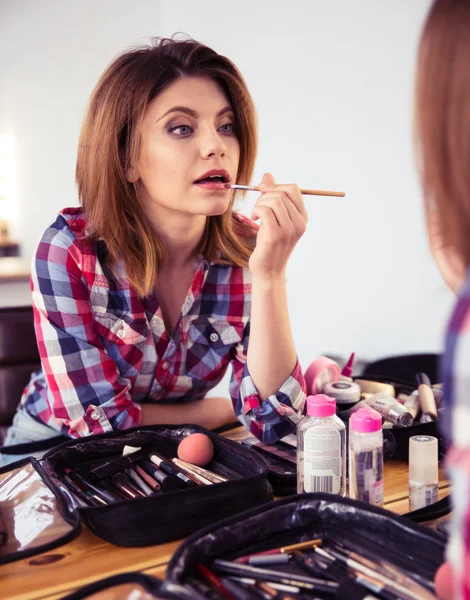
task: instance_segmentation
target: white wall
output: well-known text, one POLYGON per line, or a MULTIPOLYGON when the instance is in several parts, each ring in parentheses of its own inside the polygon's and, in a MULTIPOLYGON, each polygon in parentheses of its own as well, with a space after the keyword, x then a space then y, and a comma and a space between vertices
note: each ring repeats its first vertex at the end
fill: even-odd
MULTIPOLYGON (((255 180, 269 169, 281 183, 295 181, 304 187, 346 190, 346 199, 305 198, 310 216, 309 228, 291 259, 288 276, 291 320, 299 357, 304 367, 321 352, 346 354, 354 350, 359 356, 370 359, 395 353, 440 350, 443 327, 453 301, 430 258, 424 234, 420 192, 412 155, 412 96, 417 40, 430 0, 345 0, 251 1, 223 2, 212 0, 103 0, 99 1, 3 0, 0 6, 0 133, 13 133, 17 137, 20 217, 14 229, 28 257, 41 233, 62 206, 76 204, 74 165, 80 123, 89 94, 106 64, 126 45, 148 35, 168 35, 181 30, 232 58, 246 78, 257 107, 260 126, 260 150, 255 180)), ((245 209, 248 214, 255 197, 251 195, 245 209)))
POLYGON ((78 204, 75 182, 75 162, 79 133, 87 102, 99 77, 109 62, 127 46, 136 44, 155 34, 159 21, 159 3, 153 0, 45 0, 0 0, 0 134, 12 134, 16 140, 17 177, 18 181, 17 204, 19 214, 13 228, 14 235, 21 242, 24 256, 31 256, 39 237, 61 208, 78 204))

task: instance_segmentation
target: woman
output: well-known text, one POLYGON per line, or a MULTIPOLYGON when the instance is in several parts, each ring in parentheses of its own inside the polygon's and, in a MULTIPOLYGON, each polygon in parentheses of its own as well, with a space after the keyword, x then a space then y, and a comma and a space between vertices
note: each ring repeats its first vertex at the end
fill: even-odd
POLYGON ((470 112, 470 3, 466 0, 438 0, 433 3, 423 31, 418 60, 416 106, 416 123, 429 236, 434 258, 446 282, 459 296, 449 322, 441 370, 444 385, 447 420, 445 426, 451 446, 446 463, 452 482, 453 516, 450 539, 447 550, 448 563, 443 566, 436 577, 436 590, 441 598, 470 598, 470 319, 470 112))
MULTIPOLYGON (((306 228, 307 214, 297 185, 277 185, 270 173, 263 176, 262 192, 250 217, 263 220, 259 228, 233 211, 235 193, 223 185, 229 183, 250 184, 257 148, 254 106, 242 77, 231 61, 194 40, 158 39, 149 45, 123 54, 107 68, 92 95, 81 132, 76 173, 81 207, 64 209, 42 237, 33 262, 32 289, 36 332, 43 370, 33 374, 6 439, 6 446, 43 440, 60 434, 75 437, 155 423, 196 423, 211 429, 233 420, 234 412, 259 438, 269 442, 292 431, 302 411, 305 398, 305 384, 296 356, 288 319, 285 273, 288 258, 306 228), (231 363, 230 400, 205 396, 220 380, 231 363)), ((3 454, 4 463, 19 456, 3 454)))

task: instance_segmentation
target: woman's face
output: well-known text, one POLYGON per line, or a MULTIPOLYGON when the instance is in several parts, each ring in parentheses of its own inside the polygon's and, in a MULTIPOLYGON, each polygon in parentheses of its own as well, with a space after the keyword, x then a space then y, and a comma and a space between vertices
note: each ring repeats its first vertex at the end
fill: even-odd
POLYGON ((140 133, 140 150, 137 164, 129 171, 128 178, 136 181, 139 197, 146 211, 161 217, 170 212, 206 216, 222 214, 228 209, 232 191, 223 187, 224 182, 235 182, 239 161, 240 147, 234 132, 234 113, 222 89, 211 79, 199 77, 187 77, 176 81, 165 89, 149 106, 144 116, 140 133))

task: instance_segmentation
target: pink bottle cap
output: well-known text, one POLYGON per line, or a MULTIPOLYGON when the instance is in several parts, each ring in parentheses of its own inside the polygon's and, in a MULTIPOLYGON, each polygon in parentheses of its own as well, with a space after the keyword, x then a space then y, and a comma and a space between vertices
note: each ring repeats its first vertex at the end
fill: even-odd
POLYGON ((363 433, 368 433, 380 431, 382 427, 382 416, 375 411, 367 408, 363 408, 356 411, 350 418, 349 422, 352 430, 363 433))
POLYGON ((320 417, 326 417, 330 416, 335 415, 336 411, 336 401, 335 399, 323 394, 319 394, 314 396, 308 396, 306 400, 307 408, 307 415, 311 416, 320 417))

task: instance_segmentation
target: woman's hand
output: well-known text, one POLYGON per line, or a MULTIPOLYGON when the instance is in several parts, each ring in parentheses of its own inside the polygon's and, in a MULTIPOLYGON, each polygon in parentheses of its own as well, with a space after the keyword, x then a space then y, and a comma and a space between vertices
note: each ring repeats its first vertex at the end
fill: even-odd
POLYGON ((457 294, 465 280, 466 271, 464 262, 459 256, 455 250, 444 241, 442 237, 439 217, 437 211, 434 210, 428 214, 428 236, 432 255, 443 279, 452 291, 457 294))
POLYGON ((276 185, 272 174, 266 173, 263 177, 262 182, 259 186, 263 191, 252 211, 251 218, 255 220, 261 218, 262 220, 257 236, 256 246, 249 260, 249 268, 254 279, 270 281, 284 279, 288 259, 298 241, 305 231, 308 219, 303 199, 298 186, 294 184, 276 185))

